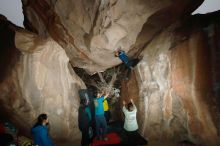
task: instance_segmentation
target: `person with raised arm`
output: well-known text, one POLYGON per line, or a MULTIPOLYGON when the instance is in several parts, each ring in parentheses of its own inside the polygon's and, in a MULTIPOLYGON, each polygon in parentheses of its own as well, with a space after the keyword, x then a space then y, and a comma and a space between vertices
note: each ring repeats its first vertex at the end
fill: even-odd
POLYGON ((137 109, 132 99, 130 99, 130 101, 127 105, 125 101, 123 101, 123 108, 122 108, 125 118, 124 125, 124 129, 127 137, 128 143, 128 144, 135 145, 136 143, 136 139, 137 135, 138 125, 136 116, 137 112, 137 109))
POLYGON ((104 114, 104 109, 103 104, 104 100, 108 97, 109 93, 105 93, 100 91, 98 91, 96 99, 94 100, 95 106, 95 111, 96 127, 96 135, 98 140, 102 140, 106 141, 109 139, 106 137, 107 133, 107 124, 104 114))

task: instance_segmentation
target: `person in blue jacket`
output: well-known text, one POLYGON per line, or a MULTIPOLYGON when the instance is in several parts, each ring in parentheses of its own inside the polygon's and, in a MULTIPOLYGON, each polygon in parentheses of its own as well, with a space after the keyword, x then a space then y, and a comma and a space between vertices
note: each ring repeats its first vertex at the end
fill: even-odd
POLYGON ((38 116, 37 122, 36 122, 31 130, 31 132, 33 136, 34 140, 34 144, 38 146, 54 146, 54 144, 53 144, 51 139, 48 134, 48 126, 49 122, 47 114, 45 114, 43 113, 38 116))
POLYGON ((126 79, 127 77, 127 80, 130 76, 131 70, 133 70, 134 67, 138 64, 139 60, 139 59, 134 58, 136 59, 131 59, 126 55, 125 51, 121 49, 121 48, 120 46, 116 52, 115 50, 115 57, 119 57, 119 58, 125 65, 128 70, 126 79))
POLYGON ((128 56, 126 55, 125 51, 124 51, 120 49, 119 50, 115 52, 115 57, 119 57, 119 58, 126 66, 127 67, 130 69, 133 69, 132 63, 128 56))
POLYGON ((96 99, 94 100, 95 106, 95 111, 96 127, 96 135, 98 140, 102 140, 106 141, 108 140, 107 135, 107 124, 104 114, 104 109, 103 104, 104 100, 108 97, 109 93, 105 93, 100 91, 98 91, 96 99))

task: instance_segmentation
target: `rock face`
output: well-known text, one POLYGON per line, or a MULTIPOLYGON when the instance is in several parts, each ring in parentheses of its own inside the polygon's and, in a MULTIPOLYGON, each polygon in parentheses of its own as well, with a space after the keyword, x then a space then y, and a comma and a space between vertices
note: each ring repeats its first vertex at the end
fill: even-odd
POLYGON ((164 1, 156 0, 109 0, 84 0, 80 1, 72 0, 67 1, 31 0, 22 0, 24 6, 25 26, 30 30, 44 36, 49 35, 61 45, 65 50, 73 66, 84 68, 91 74, 98 71, 102 71, 119 63, 119 60, 114 57, 114 52, 120 45, 126 52, 131 50, 138 36, 141 38, 144 34, 144 41, 138 41, 138 43, 146 43, 157 31, 162 29, 162 26, 166 26, 180 17, 192 12, 195 8, 201 4, 202 0, 195 1, 187 0, 183 2, 181 0, 177 1, 163 0, 164 1), (147 22, 151 15, 157 15, 154 17, 160 19, 165 22, 158 24, 152 17, 150 23, 147 22), (145 27, 141 28, 144 24, 149 26, 150 25, 155 28, 147 32, 148 35, 145 34, 146 30, 142 31, 145 27))
MULTIPOLYGON (((30 136, 29 131, 39 113, 47 112, 51 125, 51 135, 55 143, 68 143, 78 145, 81 137, 77 124, 77 111, 79 104, 78 89, 86 88, 85 83, 75 74, 73 67, 84 68, 89 75, 108 69, 121 63, 119 59, 114 56, 114 52, 120 45, 130 57, 138 57, 142 59, 133 72, 130 80, 121 82, 121 99, 134 98, 138 108, 139 132, 150 141, 168 141, 174 143, 188 141, 195 144, 211 146, 219 146, 220 121, 219 80, 219 34, 219 19, 220 12, 205 15, 190 16, 191 12, 195 10, 204 0, 178 0, 174 1, 166 0, 82 0, 57 1, 53 0, 22 0, 25 19, 24 23, 25 29, 18 28, 9 22, 1 15, 0 20, 0 38, 6 43, 0 43, 1 52, 0 73, 0 96, 1 110, 7 118, 11 119, 23 132, 30 136)), ((122 116, 116 112, 118 117, 122 116)), ((120 110, 121 106, 116 108, 120 110)))
MULTIPOLYGON (((159 35, 144 49, 142 61, 138 64, 137 71, 139 90, 139 110, 144 116, 139 116, 139 120, 142 134, 152 140, 158 140, 175 139, 175 141, 190 141, 197 144, 212 145, 219 145, 219 102, 217 94, 219 94, 219 90, 215 90, 214 95, 212 90, 217 88, 216 83, 220 81, 215 78, 213 83, 213 74, 216 74, 218 68, 216 56, 219 51, 219 48, 213 40, 216 40, 219 27, 219 21, 216 21, 219 15, 219 11, 212 20, 212 23, 206 19, 195 16, 193 18, 185 20, 190 24, 181 26, 181 28, 175 26, 176 30, 175 36, 170 35, 170 31, 164 31, 159 35), (207 24, 202 25, 204 19, 207 24), (193 23, 191 19, 195 19, 193 23)), ((173 29, 174 26, 170 26, 168 30, 173 29)))
POLYGON ((36 120, 38 115, 45 112, 48 114, 51 125, 51 133, 52 137, 58 140, 66 140, 70 139, 73 141, 80 138, 77 121, 78 115, 77 113, 79 104, 78 89, 85 88, 84 84, 71 68, 69 64, 69 59, 62 47, 49 37, 44 39, 40 38, 34 34, 21 30, 16 30, 15 37, 15 42, 17 47, 21 52, 14 67, 12 68, 10 73, 1 84, 1 93, 5 93, 1 97, 1 103, 4 103, 2 107, 4 109, 10 114, 6 115, 19 126, 22 131, 26 131, 26 135, 30 135, 30 129, 36 120))

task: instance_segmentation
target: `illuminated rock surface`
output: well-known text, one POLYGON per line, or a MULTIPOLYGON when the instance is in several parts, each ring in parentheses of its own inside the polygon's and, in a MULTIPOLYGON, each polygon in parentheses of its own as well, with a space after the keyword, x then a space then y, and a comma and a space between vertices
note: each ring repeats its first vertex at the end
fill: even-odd
MULTIPOLYGON (((156 0, 85 0, 78 1, 72 0, 67 1, 41 0, 22 0, 25 19, 25 30, 11 24, 1 15, 0 20, 1 54, 0 93, 1 113, 14 122, 24 134, 30 135, 30 129, 39 113, 44 112, 48 113, 51 125, 50 133, 55 142, 78 144, 81 136, 77 124, 77 111, 79 104, 78 89, 86 88, 85 81, 76 74, 73 67, 81 68, 91 75, 118 65, 122 62, 114 56, 114 51, 120 46, 127 52, 130 57, 138 57, 142 59, 134 70, 129 81, 121 81, 121 99, 134 98, 138 108, 138 120, 140 133, 149 140, 149 145, 157 141, 175 144, 184 141, 188 141, 192 143, 210 146, 219 146, 220 119, 219 90, 220 75, 219 58, 220 48, 219 41, 219 12, 205 15, 189 16, 203 1, 183 0, 174 1, 166 0, 162 1, 156 0)), ((119 112, 113 114, 120 116, 119 112)))

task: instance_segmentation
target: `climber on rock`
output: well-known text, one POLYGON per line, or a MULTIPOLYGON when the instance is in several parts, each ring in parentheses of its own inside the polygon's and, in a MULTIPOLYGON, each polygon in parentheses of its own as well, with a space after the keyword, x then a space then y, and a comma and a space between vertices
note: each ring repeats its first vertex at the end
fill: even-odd
POLYGON ((115 57, 119 57, 119 58, 125 65, 128 70, 127 77, 129 78, 131 70, 133 70, 134 67, 138 64, 139 60, 140 59, 134 58, 136 59, 131 59, 126 55, 125 51, 121 49, 121 48, 120 46, 117 50, 116 52, 115 50, 115 57))

